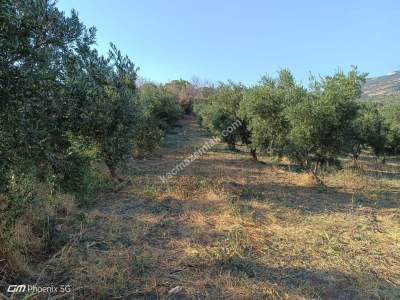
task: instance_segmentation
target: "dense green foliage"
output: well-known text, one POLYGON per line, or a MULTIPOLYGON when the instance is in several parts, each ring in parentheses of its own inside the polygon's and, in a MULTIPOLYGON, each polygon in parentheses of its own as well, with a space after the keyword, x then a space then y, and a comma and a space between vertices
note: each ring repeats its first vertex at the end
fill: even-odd
POLYGON ((93 47, 95 40, 95 28, 87 29, 79 20, 74 10, 69 18, 56 8, 53 1, 11 1, 7 0, 0 3, 0 52, 0 98, 0 192, 11 193, 15 183, 29 175, 36 182, 51 184, 54 189, 65 191, 77 191, 82 188, 94 161, 103 161, 108 168, 112 177, 121 180, 115 169, 136 151, 151 151, 160 143, 164 131, 175 124, 180 117, 182 109, 178 105, 177 98, 157 88, 140 91, 136 88, 137 67, 113 45, 107 57, 101 56, 93 47))
POLYGON ((247 128, 245 119, 239 116, 239 108, 244 96, 246 89, 242 84, 236 84, 232 82, 225 84, 221 83, 215 91, 211 94, 207 100, 207 104, 200 102, 195 108, 195 112, 199 117, 204 127, 227 144, 233 150, 238 142, 248 145, 250 142, 250 133, 247 128), (230 132, 224 131, 237 121, 239 121, 240 125, 236 126, 234 131, 230 132))
POLYGON ((382 112, 384 119, 384 125, 386 130, 385 139, 385 152, 389 155, 400 155, 400 104, 395 105, 393 104, 383 108, 382 112))
POLYGON ((356 100, 361 94, 361 84, 366 75, 360 75, 355 69, 346 74, 339 72, 334 75, 323 78, 319 81, 315 81, 304 100, 294 105, 289 109, 288 117, 290 125, 288 156, 309 167, 310 163, 314 163, 315 172, 321 164, 328 163, 336 163, 338 155, 346 152, 349 133, 351 129, 353 119, 357 116, 358 106, 356 100))
POLYGON ((167 92, 163 86, 160 86, 153 83, 147 83, 140 87, 138 100, 142 108, 142 114, 139 116, 136 136, 134 140, 135 157, 142 157, 147 152, 154 150, 160 143, 166 131, 167 130, 175 125, 178 120, 182 117, 183 111, 175 96, 167 92))
POLYGON ((80 21, 75 11, 69 18, 57 9, 54 2, 46 0, 22 1, 1 0, 0 5, 0 255, 1 268, 5 271, 24 272, 18 265, 19 257, 31 257, 35 250, 30 247, 34 240, 43 254, 54 251, 67 242, 68 238, 56 230, 56 225, 59 213, 64 214, 68 206, 92 204, 99 192, 107 191, 125 178, 120 177, 117 170, 128 158, 138 153, 145 154, 155 149, 161 142, 166 130, 175 125, 183 113, 177 97, 167 92, 165 88, 151 85, 141 90, 137 88, 137 67, 112 44, 108 56, 101 56, 94 48, 95 28, 87 29, 80 21), (21 223, 25 228, 21 239, 21 223))
POLYGON ((244 125, 227 136, 220 137, 231 146, 239 142, 247 146, 255 159, 256 151, 271 155, 285 156, 311 171, 316 177, 319 168, 324 165, 339 165, 339 156, 352 155, 353 159, 357 160, 362 150, 370 149, 378 157, 399 153, 399 108, 381 109, 380 105, 370 103, 364 104, 359 101, 361 94, 361 88, 367 74, 361 74, 354 68, 347 73, 339 71, 332 76, 321 77, 320 79, 311 78, 311 86, 307 89, 297 83, 289 70, 282 69, 276 79, 264 76, 258 84, 249 88, 231 83, 219 85, 207 100, 196 104, 195 112, 202 125, 218 137, 232 123, 238 120, 244 125))
POLYGON ((194 86, 189 82, 185 80, 179 79, 181 80, 174 80, 166 84, 165 87, 166 91, 178 99, 179 104, 181 105, 185 113, 189 114, 192 112, 194 99, 195 100, 198 96, 198 90, 196 90, 194 86))
POLYGON ((287 109, 292 105, 301 101, 305 93, 304 89, 296 84, 292 75, 289 71, 284 69, 279 72, 279 77, 275 80, 268 77, 264 76, 259 84, 251 88, 246 94, 240 106, 240 115, 247 120, 249 129, 251 133, 251 137, 252 148, 265 153, 282 155, 288 142, 287 138, 289 130, 289 125, 287 117, 287 109))
POLYGON ((79 21, 75 12, 69 19, 60 13, 53 4, 49 4, 45 1, 1 1, 1 63, 0 86, 1 93, 0 128, 0 149, 2 182, 1 186, 3 191, 7 189, 10 178, 27 170, 34 170, 40 178, 54 178, 58 181, 68 180, 71 175, 78 179, 85 159, 74 151, 71 141, 77 133, 72 114, 84 104, 70 92, 74 89, 73 81, 77 71, 74 67, 81 52, 86 54, 94 40, 94 29, 87 30, 79 21))
POLYGON ((378 156, 384 153, 385 147, 386 130, 383 117, 377 104, 371 103, 364 104, 361 104, 356 118, 354 118, 349 137, 348 142, 349 151, 353 157, 354 160, 357 160, 362 150, 370 146, 376 156, 378 156))
POLYGON ((114 169, 132 153, 135 138, 137 133, 138 121, 142 112, 136 97, 137 92, 135 83, 136 77, 136 69, 132 62, 128 58, 121 55, 114 45, 111 45, 111 49, 107 58, 98 55, 96 51, 92 51, 87 57, 84 57, 85 63, 80 69, 83 73, 84 78, 80 78, 74 91, 80 94, 76 95, 84 104, 80 109, 74 111, 74 123, 77 130, 85 140, 96 146, 98 157, 105 162, 113 177, 117 177, 114 169))
POLYGON ((181 117, 183 113, 183 108, 179 104, 175 96, 174 96, 165 89, 165 87, 161 86, 152 83, 148 83, 143 85, 140 89, 140 93, 139 98, 143 107, 144 105, 145 114, 148 118, 152 118, 151 122, 155 122, 160 129, 166 130, 171 127, 175 125, 176 123, 181 117))

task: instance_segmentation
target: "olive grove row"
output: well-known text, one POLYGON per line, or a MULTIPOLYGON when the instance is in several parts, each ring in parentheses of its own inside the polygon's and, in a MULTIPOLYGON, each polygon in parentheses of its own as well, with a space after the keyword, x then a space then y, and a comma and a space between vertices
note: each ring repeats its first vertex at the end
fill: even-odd
POLYGON ((238 142, 248 147, 253 159, 257 160, 257 153, 279 156, 285 156, 316 174, 320 166, 328 164, 338 164, 338 156, 349 155, 356 161, 363 149, 371 149, 376 156, 383 158, 387 155, 395 155, 400 153, 400 106, 381 107, 377 104, 360 102, 361 90, 367 74, 360 74, 355 67, 347 73, 340 71, 333 75, 310 80, 310 87, 306 88, 296 82, 290 71, 286 69, 281 70, 276 80, 265 75, 257 85, 249 87, 231 82, 220 84, 206 101, 198 102, 195 106, 195 112, 202 125, 214 134, 218 135, 233 149, 238 142), (222 136, 220 132, 235 120, 239 120, 243 125, 227 136, 222 136))
POLYGON ((0 61, 0 192, 9 193, 21 186, 24 180, 47 183, 60 190, 75 191, 80 189, 94 161, 103 161, 114 178, 120 180, 116 168, 131 155, 139 155, 152 150, 159 145, 165 131, 176 123, 183 112, 176 95, 168 90, 166 86, 146 83, 137 88, 137 67, 112 44, 107 56, 100 55, 94 47, 95 41, 95 28, 85 28, 74 11, 69 18, 58 10, 53 1, 7 1, 0 3, 1 50, 0 61))

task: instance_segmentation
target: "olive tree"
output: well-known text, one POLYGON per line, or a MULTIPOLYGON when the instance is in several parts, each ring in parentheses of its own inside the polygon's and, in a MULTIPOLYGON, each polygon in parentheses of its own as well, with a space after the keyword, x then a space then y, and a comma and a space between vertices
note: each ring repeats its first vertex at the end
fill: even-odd
POLYGON ((320 181, 317 175, 320 165, 328 163, 337 163, 337 159, 340 154, 346 152, 346 147, 348 131, 352 126, 353 121, 357 115, 358 105, 356 100, 361 94, 361 86, 367 74, 361 74, 355 69, 353 69, 346 74, 341 71, 337 72, 334 76, 327 76, 319 81, 315 81, 304 100, 294 105, 288 110, 289 132, 288 155, 311 170, 312 174, 320 181))
POLYGON ((287 138, 289 126, 286 116, 286 110, 291 105, 300 101, 305 93, 304 89, 296 84, 292 75, 288 70, 284 69, 279 72, 279 76, 276 80, 266 76, 264 76, 259 84, 249 89, 246 93, 243 100, 240 105, 240 115, 248 124, 248 129, 251 134, 250 142, 253 153, 257 150, 265 153, 282 155, 287 145, 287 138))
POLYGON ((196 111, 204 127, 205 127, 215 135, 219 137, 223 141, 228 144, 228 147, 233 150, 239 142, 248 146, 250 145, 250 132, 247 127, 247 122, 239 113, 240 104, 243 100, 246 88, 243 84, 236 84, 232 82, 220 83, 218 87, 215 88, 214 92, 209 95, 207 101, 201 103, 196 107, 196 111), (225 130, 234 124, 235 130, 228 132, 225 130))
POLYGON ((182 117, 183 111, 175 96, 169 93, 161 86, 156 85, 152 83, 145 83, 140 88, 138 97, 142 112, 137 123, 136 132, 134 140, 134 156, 137 158, 143 157, 144 153, 151 152, 161 144, 166 131, 176 125, 177 121, 182 117))
POLYGON ((361 104, 357 114, 352 123, 349 131, 349 135, 347 139, 348 151, 352 156, 354 162, 356 162, 362 150, 370 146, 376 156, 380 156, 384 154, 387 129, 384 122, 384 118, 379 108, 378 104, 372 103, 364 103, 366 104, 361 104))
POLYGON ((59 182, 79 177, 83 159, 79 154, 71 150, 70 136, 72 132, 74 119, 69 118, 69 112, 80 105, 79 99, 70 95, 71 86, 67 77, 79 76, 80 70, 71 67, 79 55, 93 44, 96 31, 92 28, 87 30, 73 10, 71 17, 67 17, 57 9, 53 1, 15 1, 5 0, 0 2, 0 99, 0 169, 2 190, 6 190, 10 173, 14 175, 35 169, 41 179, 54 178, 59 182))
POLYGON ((77 131, 90 141, 95 144, 98 149, 98 157, 104 161, 110 172, 111 177, 120 181, 123 179, 116 172, 116 168, 131 155, 133 150, 135 137, 137 133, 138 123, 141 118, 142 112, 137 99, 137 93, 135 81, 137 76, 137 69, 133 63, 127 56, 123 56, 119 50, 111 43, 111 48, 107 57, 99 56, 96 50, 91 51, 84 63, 84 79, 79 78, 80 88, 75 89, 82 95, 81 101, 86 104, 78 109, 72 116, 76 121, 77 131), (85 90, 84 94, 80 91, 85 90))
POLYGON ((385 149, 385 153, 389 155, 400 155, 400 104, 394 104, 388 106, 383 109, 382 113, 384 118, 384 122, 386 130, 385 149))
POLYGON ((152 118, 151 122, 155 122, 158 127, 163 130, 173 127, 182 116, 183 110, 181 106, 179 105, 178 100, 175 96, 168 92, 164 87, 151 83, 147 83, 142 85, 139 91, 139 97, 140 103, 144 108, 144 113, 148 118, 152 118))

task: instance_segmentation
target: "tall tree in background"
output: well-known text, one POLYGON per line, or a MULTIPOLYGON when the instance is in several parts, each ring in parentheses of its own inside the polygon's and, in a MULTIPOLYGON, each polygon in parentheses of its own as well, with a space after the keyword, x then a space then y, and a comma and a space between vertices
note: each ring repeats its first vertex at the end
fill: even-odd
POLYGON ((181 80, 174 80, 166 84, 165 85, 166 90, 177 98, 183 109, 186 114, 191 114, 193 110, 193 104, 198 95, 198 90, 189 82, 185 80, 179 79, 181 80))

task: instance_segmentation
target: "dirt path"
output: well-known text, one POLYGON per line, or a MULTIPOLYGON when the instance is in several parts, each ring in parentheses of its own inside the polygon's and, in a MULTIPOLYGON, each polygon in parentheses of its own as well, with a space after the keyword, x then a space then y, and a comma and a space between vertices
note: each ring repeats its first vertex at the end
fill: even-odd
POLYGON ((234 153, 226 151, 224 145, 220 144, 166 183, 162 183, 159 178, 210 139, 191 117, 184 119, 181 126, 167 136, 163 147, 148 159, 132 161, 124 171, 132 183, 119 192, 106 195, 93 208, 82 212, 71 223, 70 233, 72 240, 47 266, 46 272, 52 281, 72 284, 74 297, 81 299, 161 299, 165 298, 188 299, 219 298, 242 299, 336 299, 394 297, 399 293, 400 239, 399 180, 358 178, 346 171, 326 180, 331 187, 326 193, 314 186, 306 174, 291 172, 287 166, 278 166, 269 162, 263 164, 251 162, 248 153, 234 153))
POLYGON ((176 165, 183 160, 189 155, 195 151, 210 139, 209 135, 199 126, 192 116, 186 116, 181 122, 178 127, 168 133, 160 149, 150 156, 143 160, 133 160, 128 166, 127 174, 130 175, 151 176, 164 174, 172 169, 176 165))

